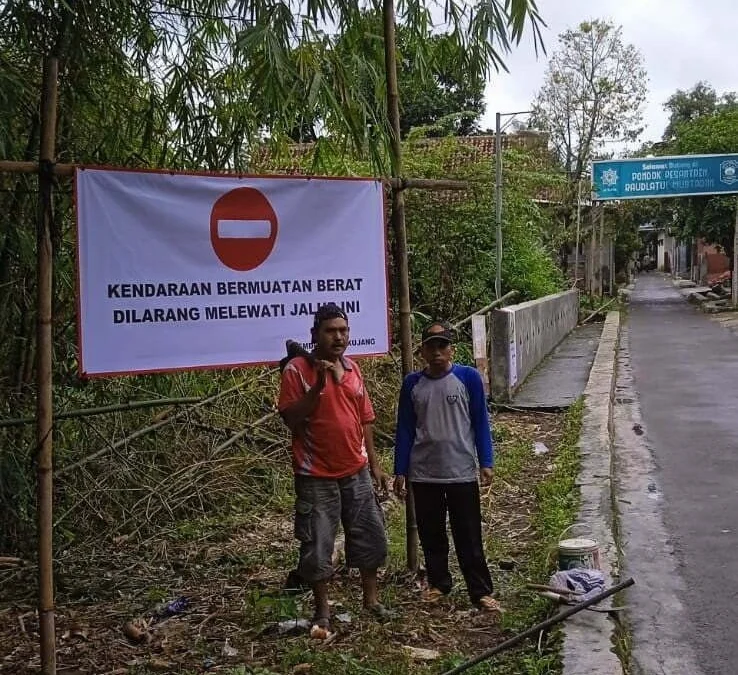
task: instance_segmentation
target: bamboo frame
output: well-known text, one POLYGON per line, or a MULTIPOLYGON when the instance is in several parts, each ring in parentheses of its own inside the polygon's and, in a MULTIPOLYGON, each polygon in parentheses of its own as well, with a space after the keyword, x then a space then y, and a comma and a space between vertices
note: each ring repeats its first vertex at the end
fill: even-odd
MULTIPOLYGON (((53 175, 48 171, 41 171, 39 178, 39 217, 37 231, 37 343, 36 366, 37 401, 36 407, 37 469, 37 498, 39 586, 38 603, 41 668, 43 675, 54 675, 56 671, 53 559, 53 461, 52 314, 53 292, 52 288, 53 262, 51 231, 53 219, 53 175)), ((41 104, 41 134, 39 167, 50 166, 54 163, 58 81, 58 59, 52 56, 44 58, 43 71, 43 88, 41 104)))
MULTIPOLYGON (((413 360, 409 282, 409 270, 404 195, 402 187, 392 186, 392 209, 391 216, 395 239, 395 261, 399 298, 399 320, 402 372, 403 378, 413 370, 413 360)), ((396 24, 394 0, 383 0, 383 18, 385 73, 387 88, 387 111, 392 133, 391 138, 391 160, 392 176, 396 181, 402 174, 402 153, 396 55, 396 24)), ((418 535, 414 499, 409 481, 406 483, 406 552, 408 568, 412 571, 418 570, 418 535)))
MULTIPOLYGON (((121 404, 65 411, 53 415, 54 421, 62 419, 67 419, 104 414, 112 412, 118 412, 169 405, 177 405, 195 403, 201 400, 200 397, 178 397, 176 398, 163 398, 151 400, 139 401, 133 401, 121 404)), ((25 417, 23 418, 17 418, 0 420, 0 428, 19 426, 35 422, 36 417, 25 417)))
POLYGON ((195 404, 177 412, 177 413, 146 427, 137 430, 126 437, 110 445, 108 445, 82 458, 72 464, 56 470, 53 477, 64 475, 76 469, 101 456, 107 452, 115 450, 126 445, 130 442, 150 433, 199 408, 209 403, 235 391, 243 386, 243 382, 230 388, 204 399, 200 400, 195 404))

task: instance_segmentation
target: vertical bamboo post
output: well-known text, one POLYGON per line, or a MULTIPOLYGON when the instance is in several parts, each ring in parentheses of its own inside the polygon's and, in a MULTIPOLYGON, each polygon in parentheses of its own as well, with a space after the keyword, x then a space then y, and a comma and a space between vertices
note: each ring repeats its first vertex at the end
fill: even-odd
MULTIPOLYGON (((395 260, 397 284, 399 297, 399 319, 402 373, 403 377, 412 371, 413 363, 409 285, 409 276, 404 194, 401 188, 393 185, 391 215, 395 241, 395 260)), ((391 130, 391 165, 393 177, 400 178, 402 174, 402 154, 400 130, 399 98, 397 78, 395 22, 395 13, 394 0, 383 0, 384 49, 387 92, 387 109, 391 130)), ((408 568, 413 571, 417 569, 418 536, 413 495, 408 480, 406 504, 406 551, 408 568)))
POLYGON ((53 213, 53 178, 52 167, 54 159, 57 100, 58 61, 56 57, 45 57, 43 68, 43 89, 41 101, 41 132, 39 162, 39 210, 37 231, 37 320, 36 382, 37 390, 36 424, 37 452, 37 520, 39 584, 38 601, 41 667, 43 675, 56 674, 53 557, 53 487, 52 398, 52 252, 51 233, 53 213))

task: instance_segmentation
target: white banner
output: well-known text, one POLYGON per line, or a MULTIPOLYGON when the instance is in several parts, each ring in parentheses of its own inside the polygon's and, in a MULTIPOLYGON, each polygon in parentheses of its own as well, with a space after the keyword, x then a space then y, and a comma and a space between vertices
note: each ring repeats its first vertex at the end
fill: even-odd
POLYGON ((80 326, 80 371, 87 375, 123 374, 276 362, 285 354, 284 341, 291 338, 308 345, 313 314, 319 305, 335 301, 349 316, 351 345, 347 353, 363 356, 388 352, 389 337, 383 196, 382 182, 370 179, 214 176, 78 168, 75 178, 78 235, 80 326))

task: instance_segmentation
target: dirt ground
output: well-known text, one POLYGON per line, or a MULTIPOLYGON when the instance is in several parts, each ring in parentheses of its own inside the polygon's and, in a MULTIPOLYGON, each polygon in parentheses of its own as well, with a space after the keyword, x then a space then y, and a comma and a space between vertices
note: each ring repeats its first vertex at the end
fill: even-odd
MULTIPOLYGON (((159 672, 284 673, 312 672, 401 673, 439 672, 444 656, 477 654, 511 635, 513 627, 471 607, 461 584, 438 605, 423 605, 419 600, 422 578, 405 572, 403 507, 392 498, 384 502, 390 535, 390 562, 381 579, 382 599, 397 615, 384 625, 362 613, 359 579, 339 564, 331 587, 335 635, 327 641, 312 640, 304 633, 295 635, 281 631, 278 622, 312 615, 310 594, 285 592, 286 573, 295 565, 296 553, 290 512, 229 516, 227 525, 186 524, 168 535, 142 542, 101 536, 97 545, 56 560, 58 673, 91 675, 159 672), (436 650, 442 659, 424 663, 406 647, 436 650), (166 617, 161 606, 176 598, 187 598, 181 612, 166 617)), ((498 472, 492 487, 483 493, 489 560, 499 597, 510 610, 529 600, 520 590, 520 573, 538 541, 532 519, 536 509, 536 486, 553 471, 557 445, 563 434, 564 415, 504 412, 496 416, 498 472), (545 442, 551 452, 538 456, 532 452, 533 441, 545 442)), ((38 622, 34 606, 35 568, 30 565, 0 569, 0 673, 24 673, 39 671, 38 622)))

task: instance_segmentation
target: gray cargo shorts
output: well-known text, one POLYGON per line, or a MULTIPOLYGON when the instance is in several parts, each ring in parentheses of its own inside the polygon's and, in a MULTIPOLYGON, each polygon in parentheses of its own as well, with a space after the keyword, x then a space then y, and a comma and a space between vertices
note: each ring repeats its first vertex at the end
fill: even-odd
POLYGON ((387 545, 383 513, 374 491, 368 467, 364 468, 356 474, 342 479, 330 479, 299 475, 295 476, 296 505, 295 510, 295 538, 300 541, 300 556, 297 573, 305 580, 311 582, 326 580, 333 575, 332 558, 339 522, 344 528, 346 561, 348 567, 370 570, 383 566, 387 556, 387 545))

